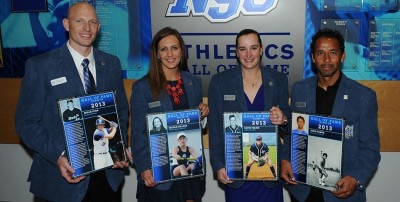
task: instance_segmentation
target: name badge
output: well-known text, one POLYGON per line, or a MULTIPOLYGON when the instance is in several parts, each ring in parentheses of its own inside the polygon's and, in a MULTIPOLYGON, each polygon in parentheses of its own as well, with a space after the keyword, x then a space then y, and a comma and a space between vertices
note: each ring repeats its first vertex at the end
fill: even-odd
POLYGON ((161 106, 161 102, 160 101, 156 101, 154 102, 148 103, 148 106, 149 108, 153 108, 161 106))
POLYGON ((235 95, 224 95, 224 100, 227 101, 235 101, 236 97, 235 95))
POLYGON ((59 77, 61 78, 54 79, 50 81, 52 86, 54 86, 62 84, 67 82, 67 81, 66 77, 59 77))
POLYGON ((296 102, 295 105, 297 107, 302 108, 306 107, 306 102, 296 102))

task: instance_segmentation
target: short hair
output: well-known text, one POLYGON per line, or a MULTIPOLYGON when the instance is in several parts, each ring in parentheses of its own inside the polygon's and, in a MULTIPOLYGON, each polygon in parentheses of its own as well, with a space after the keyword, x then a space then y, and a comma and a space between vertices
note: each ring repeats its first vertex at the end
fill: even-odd
POLYGON ((67 105, 69 103, 73 103, 74 104, 73 100, 67 100, 67 105))
POLYGON ((339 44, 339 47, 342 55, 345 51, 345 47, 344 38, 342 34, 337 30, 333 30, 328 28, 325 28, 318 31, 318 32, 313 35, 311 44, 310 45, 310 49, 312 54, 316 53, 315 52, 315 45, 317 40, 321 38, 333 38, 337 40, 339 44))
POLYGON ((322 153, 324 154, 322 155, 327 157, 328 156, 327 153, 322 153))
POLYGON ((304 117, 300 116, 298 116, 296 120, 298 123, 299 119, 302 119, 304 123, 305 121, 304 117))
POLYGON ((229 121, 231 118, 235 118, 236 120, 236 116, 234 115, 229 115, 229 119, 228 117, 229 121))

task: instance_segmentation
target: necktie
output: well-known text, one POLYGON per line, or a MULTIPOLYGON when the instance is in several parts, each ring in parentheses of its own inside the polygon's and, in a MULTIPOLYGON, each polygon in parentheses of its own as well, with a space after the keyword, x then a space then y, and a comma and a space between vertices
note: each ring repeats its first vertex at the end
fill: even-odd
POLYGON ((81 65, 83 66, 84 74, 84 78, 85 90, 87 94, 90 94, 95 93, 96 87, 96 86, 93 75, 91 73, 88 66, 89 65, 89 61, 86 57, 82 62, 81 65))

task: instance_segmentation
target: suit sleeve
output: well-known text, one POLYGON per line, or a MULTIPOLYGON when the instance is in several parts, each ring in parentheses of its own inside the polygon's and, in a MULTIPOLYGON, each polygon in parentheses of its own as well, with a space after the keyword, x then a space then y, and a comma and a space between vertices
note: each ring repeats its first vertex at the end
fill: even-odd
POLYGON ((50 83, 46 83, 46 79, 36 67, 42 67, 43 65, 41 61, 33 60, 27 60, 25 67, 25 75, 22 81, 15 117, 15 124, 17 133, 25 145, 41 156, 56 165, 56 163, 63 150, 65 149, 65 141, 62 134, 51 134, 53 130, 48 129, 51 128, 60 126, 60 133, 62 132, 61 119, 59 125, 50 126, 49 123, 51 119, 56 120, 60 118, 57 110, 55 107, 55 103, 47 103, 49 94, 50 83))
POLYGON ((291 142, 291 127, 292 119, 291 115, 290 110, 295 110, 294 106, 293 104, 295 99, 294 94, 294 92, 298 92, 299 91, 295 88, 297 87, 296 83, 295 83, 292 88, 291 93, 292 91, 291 98, 291 106, 289 110, 288 114, 286 114, 288 119, 287 129, 286 129, 287 131, 284 137, 281 159, 290 161, 291 142))
POLYGON ((151 169, 150 152, 148 147, 149 143, 146 126, 146 116, 148 107, 145 99, 143 86, 139 85, 143 83, 134 83, 132 89, 132 93, 130 105, 131 107, 131 145, 133 157, 133 160, 136 166, 137 172, 139 174, 146 170, 151 169))
MULTIPOLYGON (((365 105, 360 104, 359 110, 361 110, 359 118, 359 140, 359 149, 357 153, 358 157, 356 161, 356 166, 352 169, 345 173, 343 173, 344 176, 348 175, 353 177, 358 180, 361 184, 365 186, 370 179, 377 168, 381 158, 380 153, 380 143, 378 127, 377 122, 377 112, 378 108, 377 104, 377 100, 375 92, 370 92, 366 97, 361 100, 365 100, 365 105)), ((345 153, 342 155, 346 155, 345 153)))
POLYGON ((223 111, 223 94, 219 87, 219 83, 217 80, 216 76, 213 76, 210 82, 209 86, 208 97, 208 101, 210 110, 209 117, 209 134, 210 156, 211 164, 214 171, 215 172, 225 167, 225 163, 224 146, 225 148, 223 129, 222 117, 223 111))
POLYGON ((117 79, 116 80, 117 84, 117 88, 116 92, 117 96, 118 117, 119 117, 120 124, 119 128, 120 128, 124 144, 127 144, 127 140, 128 134, 127 129, 128 121, 128 117, 129 107, 122 77, 120 67, 121 67, 119 59, 117 57, 117 63, 118 71, 116 71, 117 75, 117 79))

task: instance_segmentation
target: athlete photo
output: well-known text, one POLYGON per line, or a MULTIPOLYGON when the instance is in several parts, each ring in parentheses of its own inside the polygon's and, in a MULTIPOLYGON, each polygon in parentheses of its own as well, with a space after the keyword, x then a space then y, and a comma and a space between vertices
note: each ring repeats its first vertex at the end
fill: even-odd
POLYGON ((109 146, 109 139, 115 138, 114 137, 118 128, 118 124, 112 121, 109 122, 110 126, 110 128, 105 128, 106 121, 102 118, 98 118, 96 121, 96 129, 93 135, 93 151, 94 163, 95 169, 100 169, 105 167, 112 166, 114 163, 110 153, 109 146))
POLYGON ((261 137, 260 135, 256 137, 256 142, 251 145, 250 147, 249 158, 248 162, 246 166, 245 175, 246 179, 247 179, 251 169, 252 165, 257 161, 258 167, 262 167, 266 164, 268 165, 275 179, 276 175, 275 168, 269 156, 269 149, 266 143, 262 142, 262 135, 261 137))

